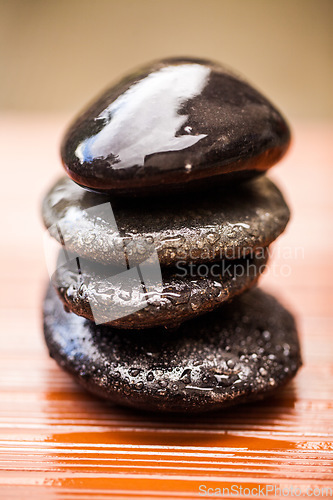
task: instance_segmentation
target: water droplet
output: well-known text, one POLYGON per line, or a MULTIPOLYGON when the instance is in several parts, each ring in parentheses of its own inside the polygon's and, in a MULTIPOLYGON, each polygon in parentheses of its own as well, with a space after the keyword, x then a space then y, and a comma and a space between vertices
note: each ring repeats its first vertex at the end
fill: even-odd
POLYGON ((207 238, 208 243, 212 245, 217 242, 220 236, 216 233, 211 232, 206 235, 206 240, 207 238))
POLYGON ((263 336, 265 340, 270 340, 271 336, 271 334, 268 330, 264 330, 262 333, 262 337, 263 336))
POLYGON ((81 368, 79 373, 81 377, 82 375, 82 377, 86 375, 86 366, 87 365, 83 364, 82 363, 81 368))
POLYGON ((177 235, 178 236, 168 236, 162 239, 163 244, 166 245, 175 246, 177 247, 183 245, 185 242, 185 238, 186 237, 177 235))
POLYGON ((131 390, 129 386, 125 385, 123 389, 123 393, 126 395, 129 395, 131 392, 131 390))
POLYGON ((231 359, 230 358, 227 362, 227 364, 228 368, 233 369, 235 366, 235 361, 231 359))
POLYGON ((190 306, 192 310, 193 311, 195 312, 200 309, 202 301, 200 295, 192 295, 192 297, 190 297, 190 306))
POLYGON ((188 369, 184 370, 181 376, 180 375, 180 380, 186 385, 191 383, 191 369, 188 369))
POLYGON ((138 376, 141 370, 142 369, 136 368, 131 368, 129 371, 129 375, 133 377, 134 377, 138 376))
POLYGON ((96 238, 96 234, 92 232, 88 232, 84 234, 83 239, 85 244, 90 245, 96 238))
POLYGON ((144 240, 140 240, 138 241, 137 241, 135 246, 136 250, 139 255, 144 255, 148 250, 147 245, 144 240))

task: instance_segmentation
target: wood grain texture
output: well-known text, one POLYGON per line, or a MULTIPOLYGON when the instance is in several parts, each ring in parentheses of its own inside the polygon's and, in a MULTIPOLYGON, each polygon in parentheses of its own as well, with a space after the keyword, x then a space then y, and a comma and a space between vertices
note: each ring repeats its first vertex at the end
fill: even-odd
MULTIPOLYGON (((41 322, 41 301, 47 279, 42 242, 43 229, 39 215, 40 201, 46 189, 62 172, 57 151, 59 138, 66 121, 64 116, 7 115, 0 118, 0 132, 2 139, 1 180, 1 221, 2 225, 0 306, 1 310, 0 395, 0 498, 94 499, 115 498, 201 498, 199 487, 254 487, 270 485, 283 488, 299 486, 304 493, 308 487, 333 487, 333 361, 332 257, 333 251, 332 218, 333 211, 332 186, 332 124, 299 124, 294 127, 295 143, 287 159, 270 173, 284 192, 293 212, 292 222, 274 247, 271 269, 262 280, 263 287, 274 294, 297 315, 305 363, 294 381, 272 399, 194 418, 151 415, 109 406, 84 392, 49 358, 42 339, 41 322)), ((237 497, 257 498, 244 494, 237 497)))

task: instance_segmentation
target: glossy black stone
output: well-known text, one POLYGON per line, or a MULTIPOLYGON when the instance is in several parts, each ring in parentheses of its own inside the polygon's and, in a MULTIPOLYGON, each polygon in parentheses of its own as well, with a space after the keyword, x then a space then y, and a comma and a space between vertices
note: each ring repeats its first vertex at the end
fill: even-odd
POLYGON ((288 207, 280 191, 267 177, 263 176, 249 181, 226 192, 217 188, 210 192, 204 191, 198 196, 191 195, 175 197, 171 204, 166 196, 155 200, 153 205, 145 198, 135 198, 131 203, 126 199, 116 199, 82 189, 68 178, 61 179, 53 186, 44 198, 42 209, 44 224, 49 230, 50 235, 66 246, 67 250, 85 258, 105 264, 115 263, 121 265, 124 261, 124 250, 131 265, 138 264, 144 261, 152 244, 156 250, 161 266, 174 265, 181 261, 192 262, 207 262, 225 258, 237 258, 245 256, 259 247, 266 247, 279 236, 285 228, 290 216, 288 207), (110 219, 111 204, 114 218, 110 219), (114 219, 117 225, 115 230, 114 219))
POLYGON ((95 100, 70 126, 62 142, 61 153, 65 168, 72 179, 84 187, 101 192, 110 191, 122 194, 162 192, 182 187, 202 187, 210 180, 224 184, 230 181, 246 179, 264 172, 283 156, 289 145, 290 132, 285 120, 273 105, 254 88, 221 66, 209 61, 184 58, 164 60, 152 64, 126 77, 95 100))
POLYGON ((91 392, 114 403, 154 411, 195 413, 218 409, 238 403, 259 399, 272 394, 294 376, 301 364, 300 348, 295 323, 292 315, 271 296, 257 289, 246 293, 214 312, 183 324, 177 331, 169 333, 162 329, 156 329, 138 332, 132 331, 122 331, 105 326, 99 326, 72 313, 66 314, 54 290, 50 286, 44 304, 44 333, 50 355, 83 386, 91 392))
POLYGON ((80 258, 78 268, 76 259, 69 258, 67 262, 59 266, 52 276, 52 282, 66 309, 100 324, 109 324, 115 327, 125 329, 142 329, 160 326, 175 328, 185 321, 202 314, 215 309, 256 284, 259 278, 266 268, 268 253, 265 248, 259 255, 236 260, 224 260, 210 264, 201 264, 197 266, 187 266, 181 265, 174 268, 163 268, 161 286, 159 282, 151 284, 148 291, 142 287, 141 279, 132 277, 129 283, 122 279, 124 268, 103 265, 80 258), (93 306, 98 313, 93 314, 93 306))

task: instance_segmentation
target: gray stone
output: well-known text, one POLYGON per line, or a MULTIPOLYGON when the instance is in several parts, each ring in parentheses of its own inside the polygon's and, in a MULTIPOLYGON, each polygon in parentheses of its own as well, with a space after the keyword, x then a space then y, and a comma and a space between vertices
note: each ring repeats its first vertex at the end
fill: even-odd
POLYGON ((174 265, 179 261, 194 262, 205 262, 225 258, 239 258, 252 252, 255 248, 267 246, 280 235, 288 223, 290 212, 279 189, 267 177, 259 177, 227 191, 218 188, 212 192, 204 192, 197 196, 191 195, 159 200, 137 199, 130 201, 111 198, 84 190, 67 178, 60 179, 50 190, 44 198, 42 209, 44 223, 53 237, 66 245, 67 250, 89 259, 104 263, 115 263, 121 265, 124 261, 124 250, 132 265, 143 261, 152 245, 156 249, 161 266, 174 265), (115 222, 111 215, 111 201, 115 222))

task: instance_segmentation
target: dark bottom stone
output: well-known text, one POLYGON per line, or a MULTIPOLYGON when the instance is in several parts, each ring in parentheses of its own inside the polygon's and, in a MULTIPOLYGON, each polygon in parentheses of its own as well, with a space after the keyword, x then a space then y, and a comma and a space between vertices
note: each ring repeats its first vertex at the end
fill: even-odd
POLYGON ((262 398, 274 392, 294 376, 301 364, 300 346, 293 316, 271 296, 258 289, 253 289, 213 312, 183 323, 177 331, 169 332, 162 328, 136 331, 115 329, 109 326, 97 326, 92 322, 73 313, 66 313, 53 287, 49 287, 44 304, 44 332, 50 355, 83 386, 91 392, 112 402, 147 410, 171 412, 201 412, 216 409, 238 403, 262 398))

